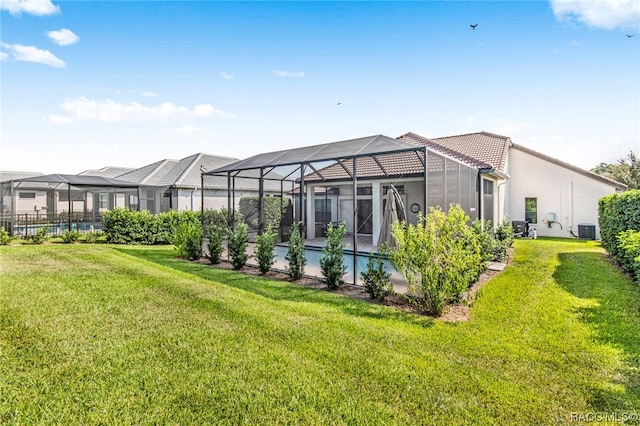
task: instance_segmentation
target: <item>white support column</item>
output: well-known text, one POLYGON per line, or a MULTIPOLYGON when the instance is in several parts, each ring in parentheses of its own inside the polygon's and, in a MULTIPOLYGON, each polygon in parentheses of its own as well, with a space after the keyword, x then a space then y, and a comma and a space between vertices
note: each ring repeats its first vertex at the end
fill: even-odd
POLYGON ((380 232, 382 217, 382 206, 381 202, 382 198, 382 184, 378 181, 374 181, 372 184, 372 243, 375 247, 378 243, 378 239, 380 232))
POLYGON ((312 239, 316 237, 315 234, 315 186, 307 184, 306 210, 306 215, 307 217, 305 221, 307 225, 307 238, 312 239))

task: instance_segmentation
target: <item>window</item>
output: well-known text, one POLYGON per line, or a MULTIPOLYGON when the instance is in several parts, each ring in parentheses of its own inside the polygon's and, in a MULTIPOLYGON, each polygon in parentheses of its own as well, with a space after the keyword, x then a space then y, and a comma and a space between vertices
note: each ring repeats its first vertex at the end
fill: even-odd
POLYGON ((372 187, 358 187, 357 190, 357 195, 372 195, 372 187))
POLYGON ((100 193, 98 198, 99 200, 99 209, 107 209, 108 207, 108 193, 100 193))
POLYGON ((22 199, 35 199, 36 197, 36 193, 34 192, 19 192, 19 198, 22 199))
POLYGON ((325 199, 315 199, 315 221, 318 222, 328 223, 331 222, 331 200, 325 199))
POLYGON ((537 198, 525 198, 525 221, 529 223, 537 223, 537 198))

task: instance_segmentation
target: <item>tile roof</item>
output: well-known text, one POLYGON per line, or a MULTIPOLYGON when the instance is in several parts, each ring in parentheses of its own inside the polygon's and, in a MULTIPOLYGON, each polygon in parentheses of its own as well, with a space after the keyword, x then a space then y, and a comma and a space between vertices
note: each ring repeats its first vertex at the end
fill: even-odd
MULTIPOLYGON (((461 149, 465 142, 456 140, 459 136, 455 136, 444 138, 430 139, 414 133, 409 132, 397 138, 406 142, 420 145, 424 145, 433 150, 441 153, 479 169, 486 168, 495 168, 493 163, 489 160, 491 156, 485 154, 481 155, 475 155, 477 151, 482 152, 481 148, 477 150, 465 149, 461 149)), ((505 165, 506 163, 506 150, 505 152, 505 165)), ((473 136, 471 135, 462 135, 465 136, 473 136)))

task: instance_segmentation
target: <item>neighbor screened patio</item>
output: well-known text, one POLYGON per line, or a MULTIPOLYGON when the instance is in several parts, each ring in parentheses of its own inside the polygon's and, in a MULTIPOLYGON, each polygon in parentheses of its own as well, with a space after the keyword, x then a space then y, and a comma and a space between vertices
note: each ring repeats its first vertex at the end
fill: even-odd
POLYGON ((138 184, 99 176, 81 175, 51 174, 47 175, 12 180, 0 183, 0 224, 13 236, 26 236, 34 234, 38 229, 46 228, 49 235, 56 235, 68 230, 74 230, 81 233, 102 230, 102 218, 105 211, 118 207, 124 207, 134 211, 139 209, 140 190, 138 184))
POLYGON ((235 180, 253 178, 258 194, 257 214, 258 218, 257 234, 265 230, 264 182, 280 182, 281 199, 288 198, 294 200, 290 218, 282 217, 279 232, 282 244, 286 243, 287 225, 298 223, 307 247, 322 245, 323 233, 329 223, 345 223, 347 232, 345 258, 351 258, 348 275, 344 280, 356 283, 369 250, 377 251, 377 240, 383 213, 384 196, 391 186, 400 187, 406 200, 408 222, 415 223, 418 217, 431 207, 439 206, 446 210, 450 204, 460 204, 472 220, 480 217, 480 170, 462 161, 431 150, 428 146, 410 143, 382 135, 373 136, 259 154, 204 173, 202 177, 202 192, 206 191, 208 178, 225 177, 227 181, 228 210, 231 222, 236 209, 235 180))

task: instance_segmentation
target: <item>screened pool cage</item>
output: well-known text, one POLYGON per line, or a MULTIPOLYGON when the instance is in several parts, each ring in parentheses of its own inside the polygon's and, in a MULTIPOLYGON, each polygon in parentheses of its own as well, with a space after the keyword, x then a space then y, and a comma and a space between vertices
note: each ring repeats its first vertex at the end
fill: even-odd
POLYGON ((13 236, 27 236, 35 234, 39 229, 46 229, 48 235, 57 235, 71 229, 82 233, 102 230, 102 218, 105 211, 118 207, 124 207, 135 211, 140 208, 140 189, 138 184, 96 176, 64 175, 55 174, 19 179, 0 183, 0 224, 13 236))
POLYGON ((202 173, 203 209, 213 198, 207 195, 221 184, 221 179, 226 181, 226 200, 216 199, 214 208, 225 207, 231 224, 241 215, 247 223, 253 236, 260 234, 269 226, 278 230, 280 246, 286 246, 291 227, 298 224, 307 249, 320 249, 326 242, 326 230, 329 225, 344 224, 346 232, 344 241, 346 258, 350 258, 349 275, 344 279, 355 283, 370 251, 379 251, 378 243, 385 239, 381 236, 387 191, 395 187, 406 209, 405 216, 409 223, 417 223, 418 217, 431 207, 439 206, 446 211, 451 204, 459 204, 472 220, 480 216, 480 169, 455 158, 433 151, 426 146, 411 143, 381 135, 261 154, 202 173), (249 192, 255 196, 243 199, 243 192, 249 192))

